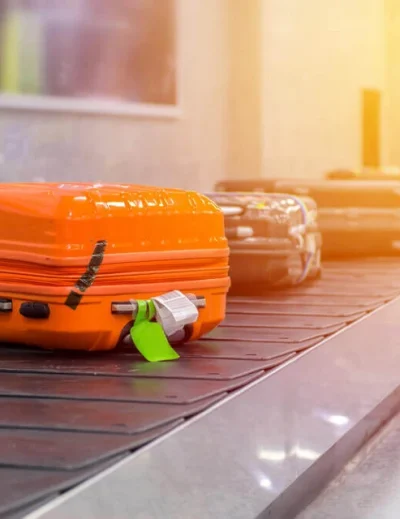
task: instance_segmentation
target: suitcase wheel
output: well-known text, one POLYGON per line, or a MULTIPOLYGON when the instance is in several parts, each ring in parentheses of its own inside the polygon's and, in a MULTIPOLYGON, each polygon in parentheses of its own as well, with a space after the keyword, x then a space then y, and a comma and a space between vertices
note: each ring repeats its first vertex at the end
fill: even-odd
POLYGON ((173 335, 169 337, 168 338, 170 344, 175 346, 177 345, 181 345, 189 341, 191 337, 193 334, 193 326, 191 325, 187 325, 181 330, 180 330, 173 335))
MULTIPOLYGON (((193 333, 193 325, 187 325, 181 330, 180 330, 170 337, 167 338, 171 345, 175 346, 183 344, 189 341, 193 333)), ((122 328, 116 347, 119 348, 123 347, 125 345, 132 345, 132 340, 130 335, 130 331, 133 325, 133 320, 129 322, 122 328)))

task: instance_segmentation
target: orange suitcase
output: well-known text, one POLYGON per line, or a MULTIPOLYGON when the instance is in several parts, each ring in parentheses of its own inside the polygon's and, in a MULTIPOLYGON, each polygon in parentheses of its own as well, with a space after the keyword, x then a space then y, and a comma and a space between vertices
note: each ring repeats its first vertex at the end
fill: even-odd
POLYGON ((228 246, 225 238, 223 216, 218 207, 204 195, 180 190, 128 185, 54 184, 0 184, 0 341, 29 344, 47 348, 61 348, 81 350, 112 350, 129 330, 132 320, 132 300, 147 299, 176 289, 206 303, 199 311, 199 318, 186 332, 185 340, 193 340, 210 331, 224 319, 226 296, 230 283, 228 275, 228 246))

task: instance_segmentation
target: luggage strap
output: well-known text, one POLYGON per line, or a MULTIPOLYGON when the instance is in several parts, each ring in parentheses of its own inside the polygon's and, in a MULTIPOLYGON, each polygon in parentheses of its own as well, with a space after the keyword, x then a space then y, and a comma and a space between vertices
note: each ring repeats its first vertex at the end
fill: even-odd
POLYGON ((137 311, 133 325, 130 331, 130 335, 135 346, 147 361, 152 362, 157 362, 178 359, 179 355, 170 345, 161 324, 157 322, 152 322, 155 312, 155 306, 152 300, 139 300, 137 303, 137 311))
POLYGON ((301 210, 302 218, 302 224, 293 229, 293 234, 299 241, 301 247, 305 246, 305 257, 303 263, 303 270, 299 277, 293 284, 300 284, 306 280, 312 268, 314 257, 318 262, 319 255, 319 251, 316 250, 316 245, 314 236, 307 233, 308 219, 308 214, 309 212, 306 206, 301 199, 293 195, 284 195, 290 198, 298 204, 301 210))
POLYGON ((171 346, 168 339, 178 332, 184 329, 188 325, 194 323, 198 318, 198 311, 197 307, 191 299, 183 294, 179 291, 174 291, 146 300, 132 300, 131 304, 135 309, 132 313, 134 318, 134 322, 130 332, 131 339, 138 350, 147 361, 156 362, 178 359, 179 355, 171 346))

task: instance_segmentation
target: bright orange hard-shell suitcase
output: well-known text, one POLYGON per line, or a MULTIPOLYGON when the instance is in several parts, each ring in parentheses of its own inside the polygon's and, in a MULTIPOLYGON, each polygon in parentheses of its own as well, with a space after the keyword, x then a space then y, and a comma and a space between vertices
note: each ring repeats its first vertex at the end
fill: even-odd
POLYGON ((224 319, 226 296, 230 283, 228 275, 228 246, 225 238, 223 216, 219 208, 206 197, 195 192, 131 185, 43 184, 0 184, 0 341, 29 344, 47 348, 60 348, 82 350, 112 350, 122 338, 123 329, 128 334, 132 316, 130 301, 150 298, 175 289, 205 299, 205 307, 199 310, 199 318, 190 328, 188 340, 193 340, 210 331, 224 319))

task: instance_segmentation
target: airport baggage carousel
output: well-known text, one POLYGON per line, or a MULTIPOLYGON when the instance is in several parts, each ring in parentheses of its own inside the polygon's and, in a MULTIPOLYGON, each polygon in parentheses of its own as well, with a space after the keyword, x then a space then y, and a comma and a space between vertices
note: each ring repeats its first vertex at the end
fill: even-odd
POLYGON ((178 349, 182 359, 171 363, 149 364, 131 350, 101 354, 56 353, 4 346, 0 350, 0 517, 61 518, 216 518, 294 517, 345 464, 375 431, 397 411, 400 350, 400 270, 397 258, 326 262, 322 279, 298 287, 265 293, 261 296, 230 296, 225 322, 205 339, 178 349))

